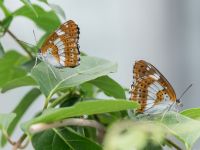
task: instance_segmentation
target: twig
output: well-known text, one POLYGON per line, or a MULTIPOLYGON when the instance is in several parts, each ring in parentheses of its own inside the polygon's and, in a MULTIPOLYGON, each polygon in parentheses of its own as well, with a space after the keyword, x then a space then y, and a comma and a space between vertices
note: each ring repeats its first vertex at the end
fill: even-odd
POLYGON ((68 126, 83 126, 92 127, 97 129, 97 136, 99 141, 101 142, 104 136, 105 132, 105 127, 101 124, 98 122, 94 120, 90 120, 79 118, 69 118, 71 119, 67 119, 60 121, 52 123, 40 123, 32 125, 29 130, 31 133, 35 133, 43 131, 48 129, 53 128, 68 126))
POLYGON ((24 133, 20 138, 13 146, 12 150, 17 150, 18 148, 22 149, 26 147, 28 144, 27 143, 24 145, 22 145, 23 141, 26 139, 27 135, 24 133))
POLYGON ((21 40, 17 40, 19 39, 9 30, 5 31, 20 45, 25 51, 29 56, 32 60, 34 58, 32 54, 31 55, 31 51, 30 53, 28 49, 27 51, 27 48, 19 41, 21 40))

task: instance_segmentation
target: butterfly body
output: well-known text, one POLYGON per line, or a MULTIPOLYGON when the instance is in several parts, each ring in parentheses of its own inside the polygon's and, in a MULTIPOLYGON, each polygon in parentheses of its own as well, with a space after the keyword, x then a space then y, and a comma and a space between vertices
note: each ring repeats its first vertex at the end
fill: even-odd
POLYGON ((61 25, 58 29, 49 36, 42 46, 38 55, 39 58, 55 67, 59 68, 68 67, 75 67, 79 65, 80 57, 79 46, 78 42, 79 36, 79 28, 77 24, 75 24, 75 22, 71 20, 69 20, 61 25))
POLYGON ((175 91, 167 80, 154 66, 147 62, 143 60, 141 60, 136 62, 133 69, 134 83, 131 87, 131 92, 130 90, 131 95, 130 99, 134 101, 137 101, 142 106, 136 111, 139 113, 159 113, 164 111, 169 108, 178 101, 176 97, 175 91))

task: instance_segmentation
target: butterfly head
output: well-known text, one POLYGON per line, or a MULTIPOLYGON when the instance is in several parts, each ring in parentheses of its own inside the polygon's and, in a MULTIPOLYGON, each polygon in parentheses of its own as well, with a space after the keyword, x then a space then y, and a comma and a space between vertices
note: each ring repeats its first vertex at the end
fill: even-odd
POLYGON ((181 99, 177 99, 176 101, 176 105, 182 107, 183 107, 183 103, 179 100, 181 99))

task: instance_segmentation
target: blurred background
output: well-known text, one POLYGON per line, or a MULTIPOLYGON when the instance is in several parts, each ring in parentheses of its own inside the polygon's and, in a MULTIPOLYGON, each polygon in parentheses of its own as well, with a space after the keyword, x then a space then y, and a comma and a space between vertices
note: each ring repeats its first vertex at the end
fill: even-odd
MULTIPOLYGON (((80 26, 80 50, 91 56, 101 57, 118 63, 118 72, 110 75, 126 88, 130 88, 133 78, 132 70, 134 61, 143 59, 151 63, 155 66, 162 72, 172 85, 176 92, 178 98, 189 84, 193 83, 193 86, 182 99, 184 105, 183 109, 200 106, 199 94, 200 84, 200 49, 200 1, 196 0, 189 1, 187 0, 154 0, 150 1, 144 0, 103 0, 99 1, 91 0, 56 0, 58 1, 49 0, 48 2, 61 6, 66 15, 66 20, 71 19, 75 21, 80 26)), ((35 31, 37 39, 42 35, 43 31, 37 28, 34 23, 27 19, 22 17, 18 17, 11 24, 10 29, 20 40, 30 43, 35 44, 33 30, 35 31)), ((29 89, 23 87, 12 90, 4 94, 0 94, 0 113, 9 113, 29 89)), ((23 118, 22 121, 28 120, 36 111, 40 109, 43 104, 43 97, 40 97, 23 118)), ((4 38, 0 39, 5 49, 21 49, 12 39, 8 34, 4 38)), ((6 5, 12 12, 23 5, 20 1, 5 0, 6 5)), ((22 133, 19 128, 14 135, 14 139, 18 138, 22 133)), ((0 20, 4 17, 0 10, 0 20)), ((196 143, 195 147, 197 150, 200 144, 196 143)), ((9 144, 4 150, 10 149, 9 144)), ((36 1, 32 1, 44 6, 36 1)), ((66 21, 62 18, 62 22, 66 21)), ((31 150, 31 147, 26 148, 31 150)))

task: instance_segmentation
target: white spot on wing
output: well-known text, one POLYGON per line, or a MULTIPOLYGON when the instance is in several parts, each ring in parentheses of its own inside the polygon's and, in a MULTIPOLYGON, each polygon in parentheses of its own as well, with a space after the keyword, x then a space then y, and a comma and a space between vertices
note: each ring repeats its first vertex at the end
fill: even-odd
POLYGON ((64 44, 61 40, 60 42, 57 43, 56 46, 59 47, 64 44))
POLYGON ((161 86, 159 82, 154 82, 156 89, 161 90, 165 89, 164 88, 164 87, 161 86))
POLYGON ((56 33, 58 36, 63 35, 66 33, 60 29, 59 28, 56 32, 56 33))
POLYGON ((65 49, 59 49, 58 52, 59 55, 62 55, 60 54, 65 55, 64 53, 65 49))
POLYGON ((159 80, 161 78, 156 74, 152 75, 148 75, 155 80, 159 80))
POLYGON ((66 46, 62 45, 57 48, 60 50, 66 48, 64 47, 66 46))
POLYGON ((65 61, 65 57, 64 56, 60 56, 60 61, 65 61))
POLYGON ((60 64, 63 66, 65 66, 65 62, 64 61, 60 61, 60 64))
POLYGON ((53 42, 54 44, 55 45, 62 40, 59 38, 58 38, 53 42))

